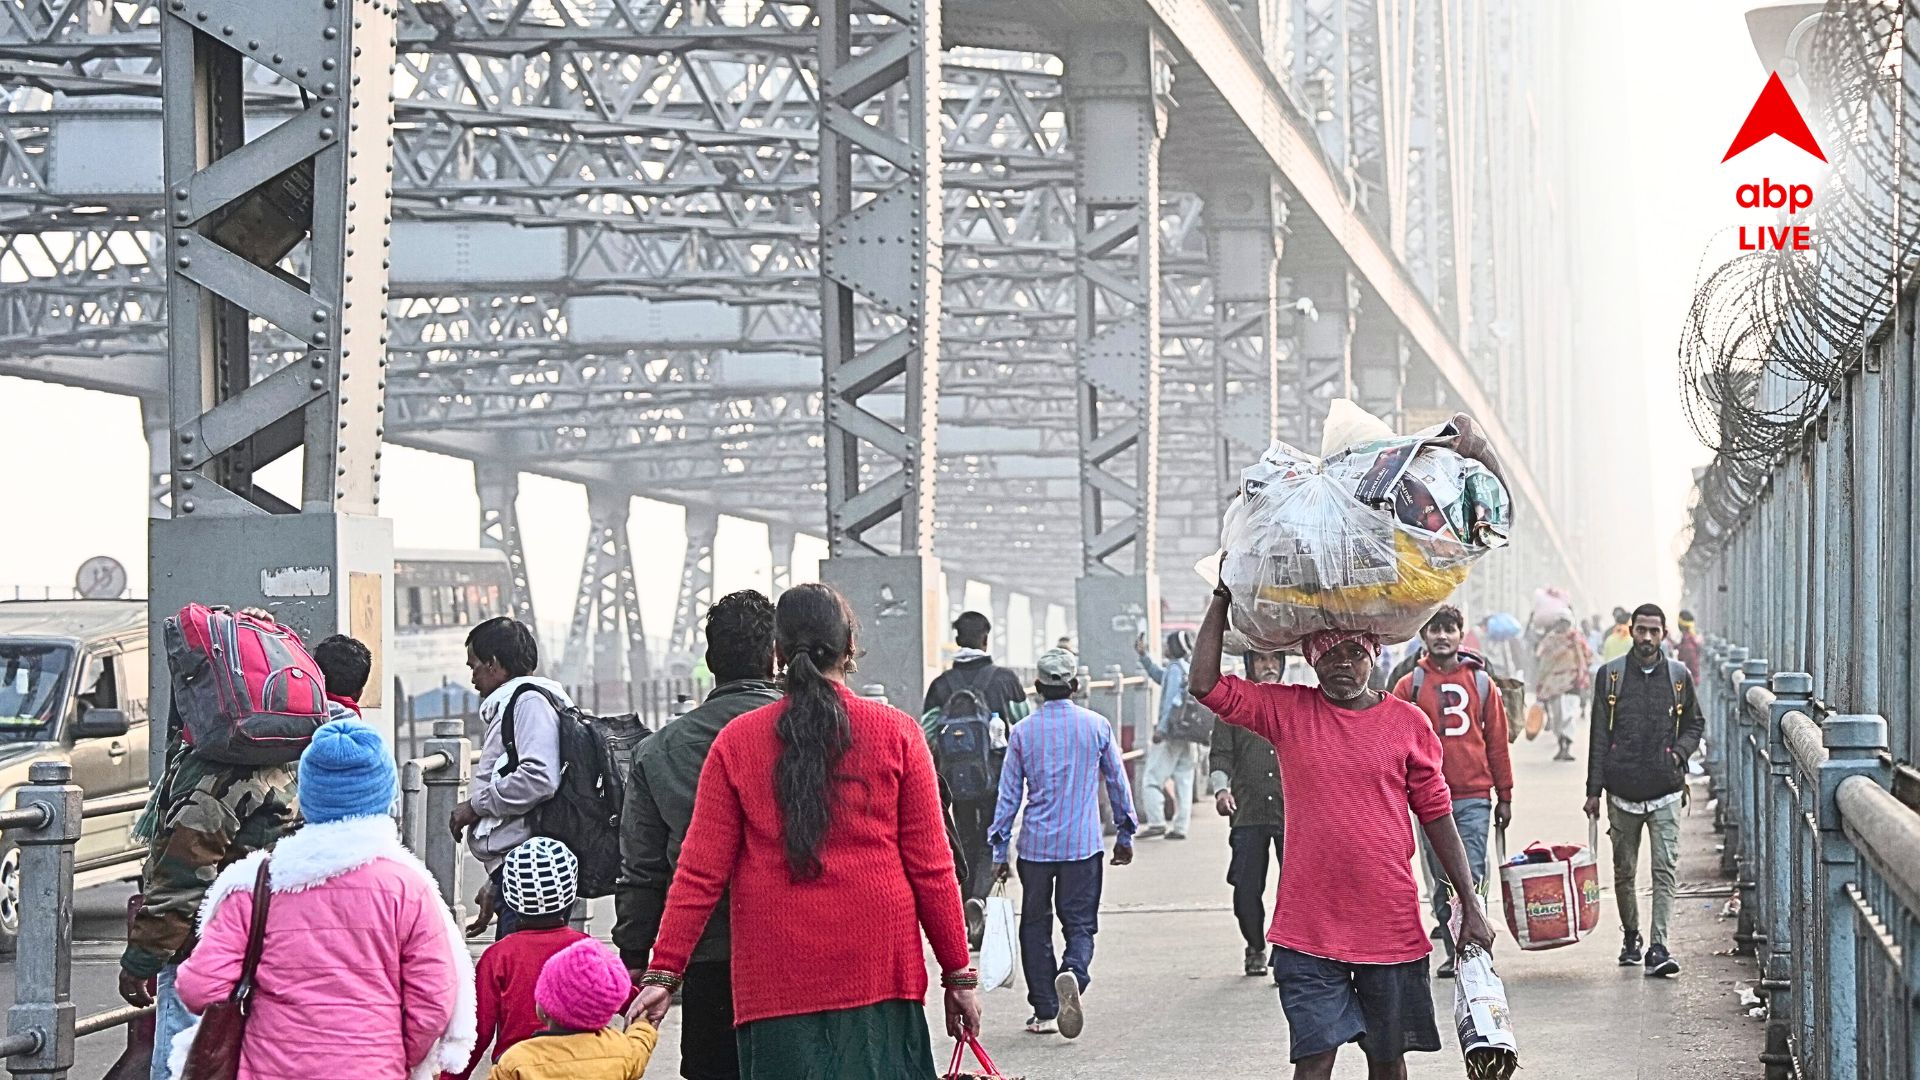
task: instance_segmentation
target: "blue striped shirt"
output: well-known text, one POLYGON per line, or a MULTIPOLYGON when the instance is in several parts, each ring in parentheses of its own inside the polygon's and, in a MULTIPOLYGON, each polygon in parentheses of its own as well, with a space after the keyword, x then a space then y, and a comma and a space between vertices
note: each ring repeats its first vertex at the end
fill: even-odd
POLYGON ((989 834, 994 862, 1006 863, 1016 813, 1025 801, 1019 843, 1019 858, 1028 861, 1066 862, 1087 859, 1105 849, 1098 800, 1104 782, 1120 839, 1130 842, 1136 826, 1130 790, 1108 719, 1066 700, 1047 701, 1011 731, 1002 772, 996 814, 989 834))

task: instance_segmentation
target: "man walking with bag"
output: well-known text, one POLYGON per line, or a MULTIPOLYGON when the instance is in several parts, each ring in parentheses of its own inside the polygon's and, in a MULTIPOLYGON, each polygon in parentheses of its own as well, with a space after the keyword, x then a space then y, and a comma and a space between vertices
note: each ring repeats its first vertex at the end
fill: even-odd
MULTIPOLYGON (((1394 695, 1419 707, 1442 740, 1444 776, 1451 793, 1453 821, 1465 847, 1476 893, 1486 874, 1489 825, 1502 830, 1510 823, 1513 782, 1504 701, 1480 657, 1460 648, 1464 619, 1458 608, 1447 604, 1434 613, 1420 633, 1425 652, 1412 671, 1395 684, 1394 695)), ((1422 846, 1432 882, 1432 910, 1448 955, 1436 973, 1443 980, 1454 975, 1455 948, 1447 929, 1451 913, 1448 879, 1431 844, 1422 846)))
MULTIPOLYGON (((1233 891, 1233 908, 1245 945, 1242 970, 1246 976, 1265 976, 1268 972, 1266 935, 1268 927, 1264 897, 1270 864, 1284 862, 1284 806, 1278 764, 1272 744, 1245 728, 1229 724, 1216 726, 1210 754, 1210 785, 1218 814, 1230 818, 1229 841, 1231 853, 1227 879, 1233 891)), ((1280 684, 1286 667, 1286 653, 1248 651, 1243 657, 1249 680, 1257 684, 1280 684)))
POLYGON ((1018 847, 1022 900, 1019 947, 1033 1013, 1025 1028, 1036 1035, 1057 1032, 1070 1039, 1079 1036, 1085 1019, 1080 996, 1088 987, 1103 877, 1104 843, 1099 807, 1100 789, 1104 784, 1117 834, 1111 864, 1121 866, 1132 862, 1135 823, 1131 794, 1110 723, 1104 717, 1075 705, 1077 656, 1063 649, 1052 649, 1038 657, 1035 688, 1043 704, 1011 733, 990 837, 997 881, 1012 877, 1009 855, 1015 817, 1024 804, 1018 847), (1056 909, 1067 945, 1056 967, 1053 934, 1056 909))
POLYGON ((1680 827, 1678 812, 1685 799, 1688 760, 1699 746, 1706 727, 1687 666, 1665 655, 1666 617, 1658 605, 1644 604, 1632 614, 1633 650, 1603 665, 1597 673, 1591 720, 1591 747, 1585 813, 1597 819, 1605 793, 1614 858, 1615 891, 1623 932, 1620 966, 1642 962, 1640 923, 1635 882, 1642 830, 1650 839, 1653 900, 1644 964, 1648 977, 1677 975, 1681 967, 1668 950, 1667 931, 1675 891, 1680 827))
POLYGON ((1195 637, 1191 631, 1174 631, 1167 634, 1165 667, 1154 662, 1143 639, 1136 642, 1136 651, 1147 676, 1161 686, 1159 715, 1147 756, 1145 821, 1142 837, 1164 836, 1169 840, 1186 840, 1190 828, 1195 774, 1212 729, 1213 716, 1188 695, 1188 670, 1195 637), (1171 824, 1162 801, 1164 785, 1171 779, 1174 784, 1174 800, 1171 824))

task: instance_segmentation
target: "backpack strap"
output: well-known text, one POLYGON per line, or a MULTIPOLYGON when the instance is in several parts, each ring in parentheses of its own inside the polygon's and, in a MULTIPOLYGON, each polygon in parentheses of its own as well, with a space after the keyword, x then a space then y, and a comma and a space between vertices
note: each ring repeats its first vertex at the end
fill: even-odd
POLYGON ((520 763, 515 734, 515 715, 519 698, 532 691, 545 699, 558 716, 561 710, 560 704, 545 688, 533 683, 524 683, 515 689, 505 708, 502 723, 502 738, 504 754, 508 765, 502 770, 497 770, 496 775, 504 775, 514 772, 520 763))
POLYGON ((1608 728, 1610 738, 1615 725, 1620 685, 1625 668, 1625 656, 1608 662, 1604 667, 1607 679, 1608 728))
POLYGON ((1410 700, 1417 704, 1424 684, 1425 668, 1417 663, 1410 674, 1411 680, 1410 688, 1411 692, 1410 700))
POLYGON ((1487 712, 1492 691, 1491 679, 1484 666, 1473 668, 1475 688, 1479 698, 1479 720, 1483 735, 1487 730, 1487 712))

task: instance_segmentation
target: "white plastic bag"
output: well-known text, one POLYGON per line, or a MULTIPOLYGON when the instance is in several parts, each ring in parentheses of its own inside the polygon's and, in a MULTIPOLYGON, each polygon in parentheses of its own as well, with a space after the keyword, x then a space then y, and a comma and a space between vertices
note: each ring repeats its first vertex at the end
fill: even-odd
POLYGON ((997 887, 984 901, 984 929, 980 951, 979 971, 980 987, 983 992, 1012 985, 1018 964, 1017 919, 1013 902, 1005 896, 1003 887, 997 887))
POLYGON ((1456 964, 1455 979, 1454 1018, 1469 1080, 1508 1080, 1518 1066, 1517 1043, 1504 987, 1487 953, 1477 948, 1462 950, 1456 964))

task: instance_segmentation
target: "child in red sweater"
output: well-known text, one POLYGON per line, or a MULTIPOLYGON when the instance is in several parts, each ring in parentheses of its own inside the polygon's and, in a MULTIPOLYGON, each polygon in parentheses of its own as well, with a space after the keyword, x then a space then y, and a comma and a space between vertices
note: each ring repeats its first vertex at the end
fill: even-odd
POLYGON ((576 897, 578 865, 576 857, 562 842, 539 836, 515 847, 504 859, 501 884, 504 903, 520 917, 516 929, 487 948, 476 967, 478 1040, 466 1068, 458 1074, 442 1074, 441 1080, 466 1080, 474 1071, 490 1041, 493 1046, 492 1060, 497 1062, 510 1047, 541 1032, 546 1026, 538 1013, 534 992, 547 959, 588 936, 570 927, 567 921, 576 897))

